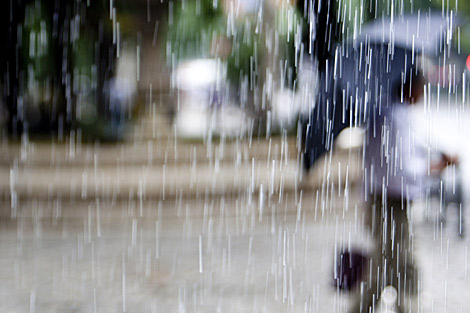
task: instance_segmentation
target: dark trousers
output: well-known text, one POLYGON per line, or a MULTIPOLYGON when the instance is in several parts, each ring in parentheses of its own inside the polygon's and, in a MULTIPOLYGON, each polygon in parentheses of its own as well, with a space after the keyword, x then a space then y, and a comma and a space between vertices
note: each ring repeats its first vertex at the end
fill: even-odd
POLYGON ((351 313, 368 313, 377 311, 376 305, 384 288, 388 286, 394 286, 398 293, 397 306, 398 312, 405 312, 405 307, 410 307, 411 297, 417 294, 417 273, 413 266, 413 255, 412 251, 413 245, 412 238, 410 231, 407 213, 407 207, 410 205, 404 201, 392 199, 384 199, 380 197, 374 201, 370 201, 370 225, 372 234, 374 238, 375 250, 370 258, 367 270, 365 272, 364 278, 359 287, 356 300, 352 308, 351 313))

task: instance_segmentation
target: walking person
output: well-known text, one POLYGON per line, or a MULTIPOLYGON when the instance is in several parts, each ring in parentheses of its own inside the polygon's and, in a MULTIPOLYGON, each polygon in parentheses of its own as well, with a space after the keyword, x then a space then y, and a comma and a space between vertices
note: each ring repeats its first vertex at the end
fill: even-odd
POLYGON ((424 15, 408 15, 395 19, 381 18, 363 26, 358 35, 334 47, 324 65, 324 75, 319 75, 318 91, 316 100, 306 125, 304 161, 308 170, 323 153, 333 150, 335 137, 346 127, 357 127, 365 130, 364 142, 362 186, 364 200, 370 212, 368 221, 375 243, 374 252, 370 259, 350 312, 378 312, 375 307, 383 291, 396 290, 396 306, 393 310, 400 312, 414 312, 412 305, 416 298, 418 278, 413 251, 413 234, 410 230, 409 216, 412 202, 422 195, 429 180, 428 174, 434 167, 428 163, 427 147, 418 140, 411 116, 411 107, 424 92, 424 78, 419 70, 424 67, 420 56, 438 57, 447 36, 458 23, 450 24, 441 14, 429 12, 424 15))
POLYGON ((359 288, 357 298, 350 313, 369 312, 376 312, 375 306, 378 302, 383 291, 390 286, 394 287, 397 292, 396 312, 408 312, 414 301, 414 297, 417 293, 418 274, 415 268, 413 253, 413 237, 410 229, 409 214, 412 201, 420 196, 426 182, 427 168, 427 152, 424 146, 417 142, 411 118, 411 104, 415 103, 419 96, 423 91, 422 76, 411 68, 404 84, 392 85, 392 94, 387 98, 392 101, 380 108, 373 107, 370 118, 369 126, 366 130, 366 142, 364 146, 364 159, 363 186, 364 198, 369 210, 369 224, 374 241, 374 251, 369 261, 365 276, 359 288))

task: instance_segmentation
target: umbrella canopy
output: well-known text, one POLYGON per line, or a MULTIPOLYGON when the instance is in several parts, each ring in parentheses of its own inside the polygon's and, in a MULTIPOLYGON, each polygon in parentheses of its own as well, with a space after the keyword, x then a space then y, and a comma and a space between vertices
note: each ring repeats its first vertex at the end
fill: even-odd
POLYGON ((423 53, 427 55, 439 55, 446 44, 450 44, 455 27, 459 24, 459 20, 451 14, 446 16, 436 12, 421 14, 422 13, 399 16, 394 18, 389 17, 375 20, 363 26, 361 32, 356 39, 360 42, 368 41, 378 43, 389 43, 395 46, 411 50, 413 52, 423 53))
POLYGON ((419 54, 438 55, 443 43, 447 43, 458 21, 453 17, 444 17, 440 14, 427 14, 407 15, 398 17, 393 21, 389 19, 380 19, 363 26, 360 34, 353 40, 336 46, 335 54, 326 63, 325 67, 320 69, 319 86, 316 103, 306 123, 306 130, 304 158, 304 165, 308 169, 314 164, 317 159, 332 148, 334 140, 344 128, 352 126, 360 126, 365 128, 368 132, 376 128, 373 117, 377 110, 403 102, 403 98, 409 90, 404 90, 404 82, 412 78, 413 70, 416 74, 418 68, 415 56, 419 54))
POLYGON ((320 86, 315 107, 311 112, 307 126, 304 159, 306 168, 310 168, 321 155, 330 150, 336 137, 344 128, 352 126, 369 127, 369 116, 383 107, 388 107, 399 101, 402 92, 401 87, 406 79, 415 68, 411 63, 413 54, 410 50, 396 47, 393 49, 388 45, 380 43, 375 44, 365 44, 358 48, 348 44, 344 49, 338 46, 335 58, 327 63, 327 67, 322 73, 320 79, 320 86))

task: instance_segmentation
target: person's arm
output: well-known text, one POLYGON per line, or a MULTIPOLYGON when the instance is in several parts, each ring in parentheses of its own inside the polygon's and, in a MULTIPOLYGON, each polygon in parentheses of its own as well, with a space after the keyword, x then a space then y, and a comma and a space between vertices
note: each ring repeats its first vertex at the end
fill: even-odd
POLYGON ((458 165, 459 163, 459 157, 456 155, 450 155, 443 152, 439 152, 440 156, 439 161, 436 162, 432 162, 431 165, 430 169, 432 173, 439 173, 446 167, 450 165, 458 165))

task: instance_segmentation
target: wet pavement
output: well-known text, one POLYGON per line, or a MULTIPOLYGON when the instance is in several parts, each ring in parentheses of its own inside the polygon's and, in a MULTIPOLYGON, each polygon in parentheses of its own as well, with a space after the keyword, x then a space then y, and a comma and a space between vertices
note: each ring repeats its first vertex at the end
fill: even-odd
MULTIPOLYGON (((0 308, 2 312, 245 312, 345 312, 350 298, 349 294, 336 291, 332 284, 334 256, 343 247, 367 249, 370 239, 364 229, 364 215, 355 198, 346 214, 322 206, 311 193, 302 197, 302 206, 296 205, 294 197, 288 197, 280 202, 276 198, 266 201, 264 214, 260 214, 257 199, 227 198, 174 199, 167 201, 146 201, 141 208, 138 201, 113 203, 96 201, 68 203, 31 201, 22 203, 17 220, 1 222, 0 239, 1 258, 0 277, 4 283, 0 288, 0 308)), ((420 312, 467 312, 470 305, 464 296, 470 287, 468 252, 469 239, 459 239, 453 227, 435 228, 432 222, 418 221, 419 216, 415 216, 415 261, 421 271, 420 312)), ((336 197, 333 201, 339 207, 344 206, 344 198, 336 197)))
MULTIPOLYGON (((333 269, 336 255, 344 247, 360 249, 367 252, 372 241, 364 227, 365 213, 360 197, 360 156, 354 151, 336 151, 330 163, 321 161, 310 177, 300 171, 295 138, 262 140, 251 146, 248 142, 224 143, 223 156, 220 143, 209 148, 203 143, 174 141, 167 135, 152 138, 150 148, 147 140, 117 147, 103 146, 84 146, 70 160, 70 145, 29 144, 22 159, 22 147, 11 145, 1 153, 0 270, 0 312, 346 312, 352 296, 333 288, 333 269)), ((457 237, 457 210, 449 210, 446 227, 437 222, 435 204, 430 208, 418 203, 412 213, 416 263, 421 273, 418 312, 469 312, 470 303, 465 296, 470 289, 468 250, 470 237, 457 237)), ((453 124, 451 114, 447 123, 453 124)), ((463 168, 467 167, 464 155, 463 168)))

